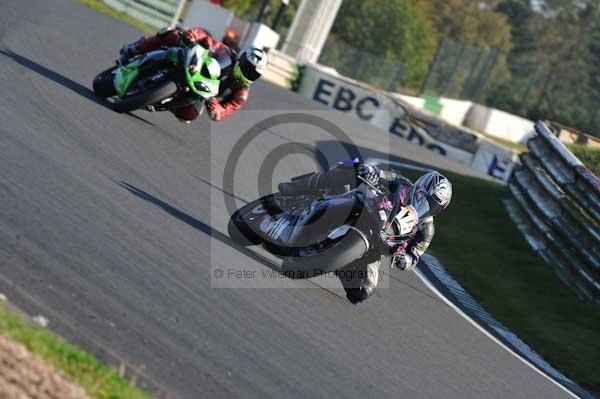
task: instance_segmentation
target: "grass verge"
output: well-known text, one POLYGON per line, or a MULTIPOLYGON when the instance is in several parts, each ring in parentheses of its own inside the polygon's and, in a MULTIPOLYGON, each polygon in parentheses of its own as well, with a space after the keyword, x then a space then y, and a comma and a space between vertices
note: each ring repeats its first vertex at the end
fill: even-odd
POLYGON ((567 146, 579 160, 598 176, 600 176, 600 148, 593 148, 581 145, 572 144, 567 146))
POLYGON ((154 27, 144 23, 140 21, 130 17, 124 13, 116 10, 110 7, 105 4, 100 0, 76 0, 76 1, 89 7, 100 12, 108 15, 114 18, 134 26, 146 33, 156 33, 157 29, 154 27))
POLYGON ((60 370, 72 380, 82 386, 91 397, 99 399, 150 399, 149 395, 137 388, 132 383, 121 377, 117 371, 101 364, 96 358, 44 329, 29 323, 0 304, 0 334, 23 344, 33 353, 60 370))
POLYGON ((508 148, 516 151, 520 153, 528 150, 526 144, 521 143, 517 143, 507 140, 491 135, 480 132, 479 133, 481 134, 486 138, 496 143, 508 148))
MULTIPOLYGON (((482 306, 556 368, 585 388, 600 395, 600 375, 598 367, 600 356, 600 306, 580 300, 572 290, 561 282, 550 266, 532 251, 509 217, 501 200, 511 197, 506 187, 495 183, 453 174, 447 173, 453 184, 453 200, 448 209, 436 219, 436 234, 430 249, 447 269, 482 306)), ((414 179, 415 173, 406 171, 405 175, 414 179)))

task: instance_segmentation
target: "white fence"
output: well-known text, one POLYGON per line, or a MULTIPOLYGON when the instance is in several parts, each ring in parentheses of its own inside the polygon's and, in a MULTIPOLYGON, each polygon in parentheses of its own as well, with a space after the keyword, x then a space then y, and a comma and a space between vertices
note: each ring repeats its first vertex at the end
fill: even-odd
POLYGON ((557 269, 562 279, 585 296, 596 300, 600 300, 600 180, 588 169, 562 144, 545 123, 538 122, 535 127, 537 135, 527 142, 530 152, 521 154, 522 166, 516 168, 509 181, 509 186, 514 198, 514 203, 509 205, 509 211, 536 251, 557 269))
POLYGON ((462 124, 476 130, 501 139, 516 143, 525 143, 534 133, 533 122, 525 118, 496 109, 491 108, 478 104, 473 104, 464 117, 462 124))
POLYGON ((178 12, 179 0, 102 0, 105 4, 131 17, 157 28, 167 27, 171 25, 175 16, 178 12))
POLYGON ((286 88, 290 88, 292 82, 295 78, 297 73, 296 60, 287 55, 272 48, 268 53, 269 65, 262 79, 286 88))

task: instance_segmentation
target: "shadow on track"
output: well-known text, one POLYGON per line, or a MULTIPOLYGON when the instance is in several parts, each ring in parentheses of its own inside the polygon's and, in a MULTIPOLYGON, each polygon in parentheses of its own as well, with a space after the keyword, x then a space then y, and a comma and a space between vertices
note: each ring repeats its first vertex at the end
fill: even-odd
POLYGON ((230 237, 215 229, 205 223, 178 209, 142 190, 125 182, 121 181, 119 185, 127 190, 134 195, 157 206, 174 217, 209 236, 220 241, 233 249, 238 251, 269 268, 278 272, 281 272, 281 267, 275 263, 255 252, 245 247, 234 242, 230 237))
POLYGON ((194 177, 210 187, 217 190, 230 197, 244 203, 244 204, 248 204, 251 202, 237 196, 236 195, 225 190, 203 179, 199 177, 194 176, 194 177))
MULTIPOLYGON (((111 105, 107 100, 97 97, 92 90, 74 81, 27 58, 10 50, 4 49, 0 49, 0 54, 13 59, 17 63, 69 89, 87 99, 112 111, 111 105)), ((152 126, 156 126, 154 124, 138 116, 128 112, 127 114, 144 123, 152 126)))
MULTIPOLYGON (((217 239, 231 248, 238 251, 252 259, 273 270, 279 273, 281 272, 281 267, 268 259, 244 246, 237 244, 228 236, 213 228, 209 225, 177 209, 165 202, 138 188, 122 181, 117 183, 134 195, 157 206, 181 221, 211 237, 217 239)), ((346 289, 355 287, 349 286, 350 282, 340 277, 341 285, 346 289)), ((322 288, 330 293, 339 297, 341 297, 332 291, 313 282, 310 282, 316 286, 322 288)))
MULTIPOLYGON (((278 272, 281 272, 281 267, 272 261, 242 245, 237 244, 228 236, 205 223, 178 209, 142 190, 121 180, 118 184, 134 195, 157 206, 181 221, 211 237, 217 239, 231 248, 238 251, 252 259, 269 268, 278 272)), ((425 290, 401 280, 390 273, 390 278, 436 301, 441 300, 425 290)), ((195 177, 215 189, 216 189, 245 203, 249 202, 230 193, 220 188, 203 179, 195 177)), ((347 293, 356 287, 352 282, 338 276, 343 287, 347 293)), ((378 157, 390 156, 374 151, 363 151, 369 155, 378 157)), ((380 268, 384 269, 389 269, 389 259, 383 258, 380 268)), ((360 262, 355 263, 348 265, 347 270, 354 269, 360 262)), ((317 145, 326 147, 334 143, 325 142, 321 142, 317 145)), ((400 161, 395 156, 393 160, 400 161)))

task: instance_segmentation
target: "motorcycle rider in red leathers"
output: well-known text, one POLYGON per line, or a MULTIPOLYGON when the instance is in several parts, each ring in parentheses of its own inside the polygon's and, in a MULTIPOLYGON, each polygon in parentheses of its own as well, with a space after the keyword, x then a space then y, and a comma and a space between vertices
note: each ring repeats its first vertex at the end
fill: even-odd
MULTIPOLYGON (((222 42, 215 39, 204 30, 200 28, 192 28, 187 30, 174 29, 170 30, 162 30, 152 37, 143 37, 132 43, 124 45, 121 50, 121 54, 128 56, 136 55, 160 49, 162 47, 173 47, 193 43, 197 43, 208 49, 213 57, 218 60, 226 77, 221 80, 219 96, 220 100, 212 98, 204 102, 212 120, 219 121, 230 115, 245 105, 248 98, 250 84, 263 74, 267 66, 267 55, 263 50, 252 47, 246 49, 237 54, 229 47, 222 42)), ((198 117, 202 104, 200 98, 192 104, 172 111, 181 122, 189 123, 198 117)))
MULTIPOLYGON (((381 170, 375 166, 361 162, 357 159, 343 161, 333 169, 316 173, 299 180, 279 184, 278 188, 281 195, 285 197, 293 197, 305 194, 313 193, 322 188, 333 188, 345 186, 356 187, 364 183, 381 191, 389 206, 386 213, 393 217, 392 221, 402 235, 413 232, 412 239, 400 245, 394 242, 388 242, 389 253, 392 257, 391 267, 397 267, 403 270, 410 270, 416 266, 421 256, 428 248, 434 236, 434 227, 433 218, 449 205, 452 194, 452 186, 447 178, 435 171, 424 174, 413 183, 405 177, 398 176, 392 181, 388 181, 381 170)), ((359 261, 342 270, 349 271, 349 276, 356 276, 350 281, 343 281, 348 299, 355 303, 362 302, 372 295, 379 281, 379 260, 366 264, 359 261)))

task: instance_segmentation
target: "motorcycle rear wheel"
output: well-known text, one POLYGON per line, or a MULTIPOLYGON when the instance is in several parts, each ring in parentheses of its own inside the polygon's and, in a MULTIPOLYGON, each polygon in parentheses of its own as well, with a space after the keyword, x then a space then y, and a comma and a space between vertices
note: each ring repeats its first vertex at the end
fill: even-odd
POLYGON ((145 90, 138 94, 131 95, 116 99, 113 105, 113 110, 119 113, 125 113, 157 103, 176 94, 179 89, 175 83, 171 81, 165 81, 152 88, 145 90))
POLYGON ((291 256, 284 258, 282 267, 284 274, 288 275, 293 278, 296 277, 300 278, 311 277, 338 270, 346 266, 367 254, 367 246, 360 234, 353 230, 349 230, 346 236, 332 246, 322 251, 317 251, 311 252, 304 248, 296 249, 291 256))

